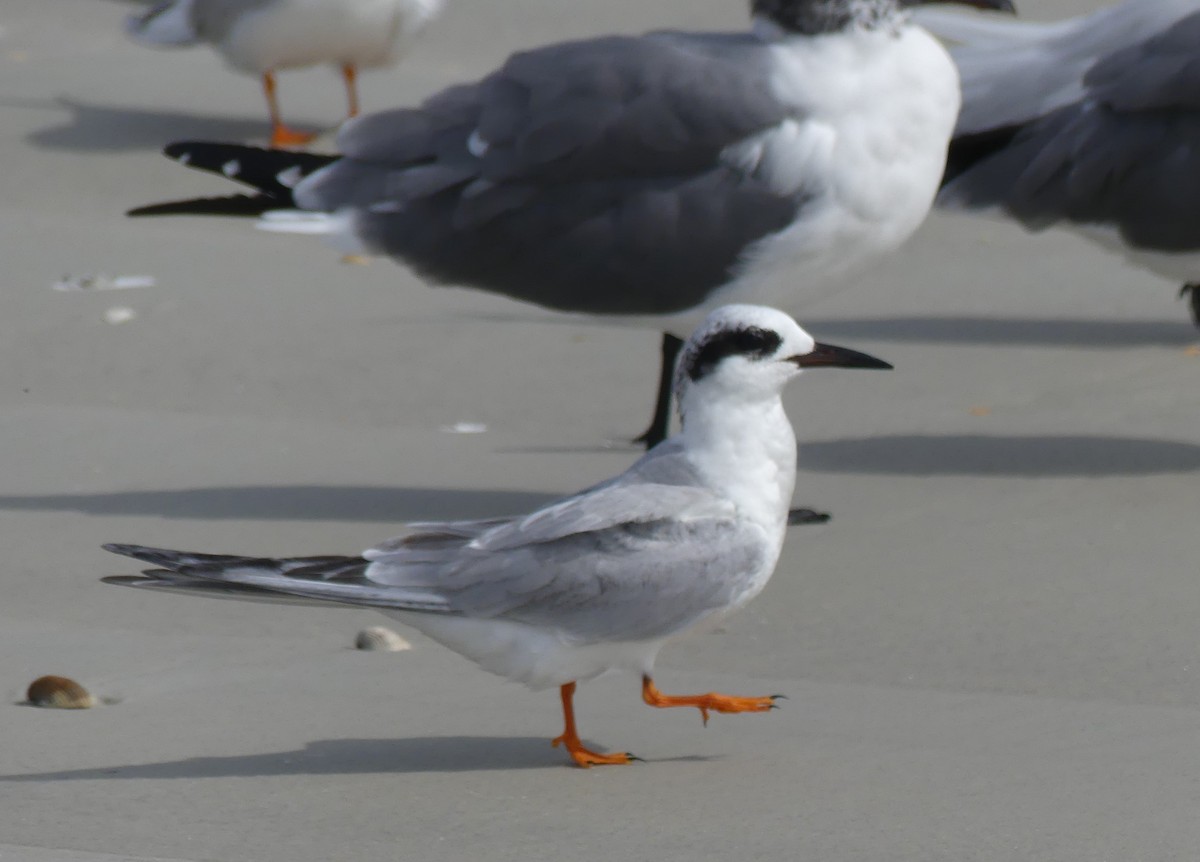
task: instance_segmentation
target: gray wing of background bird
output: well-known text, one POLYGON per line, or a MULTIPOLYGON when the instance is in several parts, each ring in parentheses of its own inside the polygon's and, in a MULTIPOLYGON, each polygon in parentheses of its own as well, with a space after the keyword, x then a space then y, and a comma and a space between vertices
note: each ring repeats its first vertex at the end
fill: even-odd
POLYGON ((206 42, 217 43, 224 41, 228 37, 239 18, 271 5, 279 0, 193 0, 189 9, 189 18, 198 36, 206 42))
POLYGON ((441 611, 485 618, 501 618, 554 628, 578 642, 612 639, 640 640, 666 636, 729 604, 746 589, 767 558, 769 542, 763 531, 740 520, 733 505, 700 486, 647 481, 646 475, 685 480, 690 468, 673 452, 664 459, 675 463, 642 465, 614 480, 523 517, 478 530, 478 522, 422 525, 427 529, 367 551, 367 578, 417 602, 437 602, 441 611))
POLYGON ((1088 14, 1051 23, 1032 22, 995 16, 966 15, 934 8, 919 8, 912 14, 916 22, 951 44, 951 53, 959 69, 964 98, 955 134, 968 134, 1025 123, 1086 97, 1085 74, 1105 57, 1155 38, 1183 18, 1200 10, 1199 0, 1127 0, 1088 14))
POLYGON ((790 224, 809 192, 773 174, 768 132, 800 113, 771 96, 765 83, 766 48, 751 35, 659 33, 644 37, 610 37, 555 45, 515 55, 500 69, 477 84, 448 89, 419 108, 386 112, 351 122, 338 140, 345 157, 302 182, 295 198, 304 209, 330 211, 352 206, 356 211, 356 232, 371 250, 398 256, 433 281, 473 284, 552 308, 595 313, 664 313, 691 307, 729 278, 745 246, 790 224))
POLYGON ((1006 49, 1001 41, 954 50, 964 79, 965 111, 951 149, 945 184, 938 201, 941 206, 971 208, 999 207, 1033 230, 1062 221, 1115 227, 1128 244, 1143 249, 1182 251, 1200 249, 1200 11, 1179 17, 1179 3, 1148 2, 1143 6, 1127 4, 1097 18, 1089 30, 1077 26, 1061 38, 1038 43, 1037 52, 1043 66, 1052 68, 1058 47, 1064 69, 1077 65, 1083 47, 1097 54, 1069 85, 1050 73, 1040 97, 1024 84, 1030 70, 1020 46, 1009 46, 1008 59, 1015 84, 1006 88, 1004 71, 994 65, 1006 49), (1169 21, 1150 36, 1132 39, 1166 17, 1169 21), (1004 107, 992 109, 1007 88, 1011 91, 1004 107), (1025 116, 1049 104, 1046 113, 1025 116))

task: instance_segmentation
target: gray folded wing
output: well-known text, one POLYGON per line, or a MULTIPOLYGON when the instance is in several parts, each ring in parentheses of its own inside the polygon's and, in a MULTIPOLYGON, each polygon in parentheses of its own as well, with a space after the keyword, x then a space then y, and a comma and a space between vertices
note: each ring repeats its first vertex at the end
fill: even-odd
POLYGON ((1082 77, 1083 97, 1021 125, 992 131, 994 148, 989 150, 988 132, 977 133, 973 143, 985 153, 965 166, 955 164, 956 156, 972 140, 956 139, 946 182, 938 202, 943 206, 975 208, 998 206, 1034 230, 1062 221, 1117 227, 1125 241, 1136 248, 1183 252, 1200 248, 1200 12, 1180 19, 1151 38, 1110 52, 1094 63, 1082 77))
POLYGON ((651 639, 666 636, 731 603, 747 586, 764 563, 769 544, 763 531, 737 518, 733 505, 698 487, 640 482, 637 478, 600 486, 516 520, 477 530, 469 525, 429 525, 430 529, 386 544, 363 554, 371 562, 366 578, 415 601, 436 602, 443 611, 484 618, 499 618, 549 627, 578 642, 651 639))
POLYGON ((691 307, 728 279, 746 245, 791 223, 809 191, 772 175, 769 150, 754 141, 799 113, 771 96, 764 82, 768 59, 763 44, 752 37, 664 33, 641 37, 611 37, 554 45, 513 56, 502 68, 477 84, 449 89, 417 109, 384 112, 349 123, 338 142, 345 157, 296 187, 298 205, 315 210, 355 209, 357 234, 370 249, 400 258, 433 281, 471 284, 558 309, 602 313, 663 313, 691 307))

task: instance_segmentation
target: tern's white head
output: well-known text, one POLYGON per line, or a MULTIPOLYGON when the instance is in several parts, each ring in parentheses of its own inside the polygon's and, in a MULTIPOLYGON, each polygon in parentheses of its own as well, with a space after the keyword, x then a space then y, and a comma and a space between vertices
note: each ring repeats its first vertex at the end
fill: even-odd
POLYGON ((694 400, 719 401, 735 408, 738 403, 748 404, 777 398, 788 381, 807 367, 891 368, 889 364, 856 351, 818 343, 786 313, 764 306, 738 304, 724 306, 712 311, 684 345, 677 368, 675 386, 682 414, 686 415, 694 400))
POLYGON ((789 315, 771 308, 751 305, 732 305, 719 308, 711 313, 684 346, 677 371, 676 388, 683 427, 680 435, 690 460, 700 476, 737 506, 742 515, 764 525, 781 543, 795 481, 796 439, 780 398, 784 385, 808 366, 891 368, 887 363, 861 353, 815 342, 789 315))

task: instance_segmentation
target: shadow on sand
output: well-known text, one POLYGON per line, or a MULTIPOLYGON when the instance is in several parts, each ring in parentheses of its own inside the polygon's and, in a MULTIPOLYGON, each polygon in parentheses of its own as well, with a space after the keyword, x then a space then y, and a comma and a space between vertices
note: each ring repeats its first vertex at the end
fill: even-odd
MULTIPOLYGON (((2 106, 60 110, 68 114, 64 119, 27 135, 29 143, 40 148, 81 152, 109 152, 150 149, 157 150, 173 141, 193 139, 264 143, 270 133, 266 115, 254 119, 159 110, 149 110, 120 106, 91 104, 65 97, 49 100, 2 101, 2 106)), ((322 131, 318 125, 300 122, 295 128, 305 131, 322 131)))
POLYGON ((1001 476, 1035 478, 1129 476, 1200 471, 1200 445, 1181 441, 1075 435, 1052 436, 958 435, 913 435, 885 435, 867 438, 804 442, 800 445, 800 469, 813 472, 900 475, 1001 476))
POLYGON ((1200 332, 1187 319, 1186 309, 1180 306, 1180 320, 1037 319, 1004 317, 920 317, 916 316, 867 319, 814 319, 805 321, 805 326, 822 337, 871 339, 885 341, 944 344, 1015 346, 1036 346, 1097 349, 1110 348, 1127 349, 1160 346, 1185 346, 1200 340, 1200 332))
POLYGON ((521 514, 555 499, 559 495, 519 491, 300 485, 296 486, 251 486, 132 491, 84 494, 0 495, 0 510, 45 511, 69 511, 101 515, 154 515, 167 518, 359 521, 394 523, 418 520, 455 520, 521 514))
MULTIPOLYGON (((323 740, 309 743, 301 750, 243 755, 196 757, 158 763, 70 770, 19 775, 0 776, 0 781, 13 782, 131 779, 184 779, 228 777, 450 772, 559 768, 570 768, 570 759, 560 750, 552 747, 548 737, 501 737, 446 736, 396 739, 323 740)), ((667 759, 673 761, 706 761, 720 758, 697 756, 667 759)))

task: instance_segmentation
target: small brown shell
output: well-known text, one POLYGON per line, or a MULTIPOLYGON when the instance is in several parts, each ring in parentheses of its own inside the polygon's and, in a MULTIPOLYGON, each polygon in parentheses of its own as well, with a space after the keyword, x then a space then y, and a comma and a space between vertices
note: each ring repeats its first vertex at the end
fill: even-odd
POLYGON ((27 692, 27 700, 33 706, 64 709, 86 709, 95 706, 96 701, 91 694, 78 683, 68 678, 49 675, 38 678, 31 683, 27 692))
POLYGON ((387 651, 392 652, 410 650, 412 645, 397 633, 390 629, 382 626, 375 626, 360 631, 356 636, 355 647, 360 650, 373 651, 387 651))

